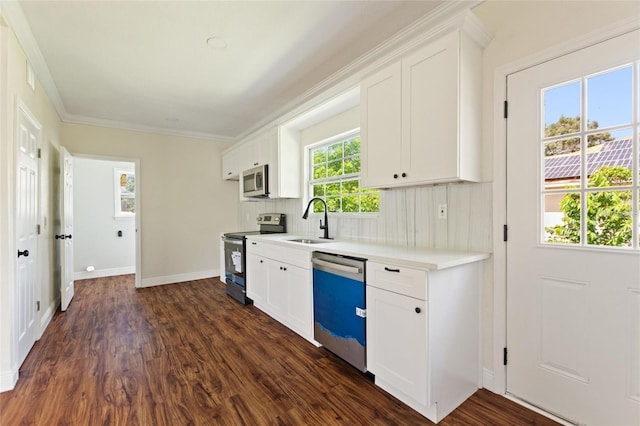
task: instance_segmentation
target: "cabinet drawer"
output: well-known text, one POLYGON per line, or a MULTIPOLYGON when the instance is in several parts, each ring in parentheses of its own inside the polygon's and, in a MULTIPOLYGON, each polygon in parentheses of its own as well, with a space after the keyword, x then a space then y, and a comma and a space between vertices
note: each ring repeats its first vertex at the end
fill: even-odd
POLYGON ((261 241, 256 241, 248 240, 247 248, 247 252, 263 256, 276 261, 300 267, 306 269, 311 269, 311 253, 305 250, 300 250, 273 244, 265 243, 261 241))
POLYGON ((391 264, 384 264, 373 262, 367 262, 367 285, 423 300, 427 300, 427 295, 428 275, 426 271, 409 268, 391 264))

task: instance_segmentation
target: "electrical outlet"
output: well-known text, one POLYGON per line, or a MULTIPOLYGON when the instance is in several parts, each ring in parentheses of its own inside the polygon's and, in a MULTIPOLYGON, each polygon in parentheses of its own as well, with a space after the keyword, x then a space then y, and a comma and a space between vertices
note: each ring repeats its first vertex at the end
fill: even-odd
POLYGON ((441 219, 447 219, 447 204, 440 204, 438 207, 438 218, 441 219))

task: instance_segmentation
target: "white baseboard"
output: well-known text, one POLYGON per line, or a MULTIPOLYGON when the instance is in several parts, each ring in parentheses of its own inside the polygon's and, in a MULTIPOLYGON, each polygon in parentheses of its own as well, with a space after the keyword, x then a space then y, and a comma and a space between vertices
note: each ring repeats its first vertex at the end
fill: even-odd
POLYGON ((549 412, 543 410, 533 405, 514 396, 509 394, 505 394, 504 397, 524 407, 528 408, 528 409, 548 418, 564 426, 575 426, 576 423, 573 423, 555 415, 549 412))
POLYGON ((58 296, 47 308, 47 309, 43 314, 40 321, 40 334, 37 339, 40 339, 44 333, 44 332, 50 323, 57 309, 60 304, 60 299, 58 296))
POLYGON ((142 279, 141 283, 140 288, 142 288, 160 285, 171 284, 214 277, 219 276, 219 270, 206 270, 208 271, 203 271, 167 276, 147 278, 142 279))
POLYGON ((493 392, 495 392, 494 390, 494 386, 493 382, 494 376, 493 371, 490 370, 486 368, 483 369, 482 380, 482 387, 493 392))
POLYGON ((19 372, 17 366, 12 370, 0 371, 0 392, 4 392, 6 391, 13 390, 18 380, 18 376, 19 372))
POLYGON ((106 277, 122 275, 133 274, 135 273, 135 266, 129 266, 131 267, 112 268, 95 270, 90 272, 86 271, 78 271, 74 273, 74 279, 77 280, 106 277))

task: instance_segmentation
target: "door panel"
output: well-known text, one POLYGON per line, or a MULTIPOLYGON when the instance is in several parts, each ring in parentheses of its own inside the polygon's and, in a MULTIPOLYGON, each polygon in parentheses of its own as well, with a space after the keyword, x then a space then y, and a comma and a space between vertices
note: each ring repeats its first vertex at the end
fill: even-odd
MULTIPOLYGON (((579 423, 621 425, 640 424, 639 372, 640 312, 636 296, 640 290, 640 252, 636 237, 621 244, 625 248, 599 246, 593 243, 601 230, 623 215, 611 215, 592 227, 592 215, 611 214, 602 206, 592 212, 594 200, 603 190, 592 190, 591 179, 595 171, 587 166, 594 153, 603 153, 613 145, 592 142, 593 130, 588 113, 593 110, 586 99, 596 97, 589 75, 631 63, 637 79, 640 54, 640 31, 636 31, 508 76, 507 80, 509 111, 507 126, 507 219, 509 233, 507 248, 507 341, 508 347, 507 392, 555 414, 579 423), (545 90, 566 84, 569 91, 572 81, 584 82, 577 92, 578 100, 573 107, 564 106, 581 117, 580 127, 567 132, 571 137, 548 135, 545 114, 550 107, 545 90), (564 202, 568 206, 572 200, 578 218, 570 222, 567 215, 558 218, 549 206, 564 202), (563 179, 551 178, 551 159, 565 165, 557 168, 563 179), (551 235, 553 226, 566 227, 567 232, 551 235), (577 167, 566 160, 570 157, 577 161, 577 167)), ((616 141, 620 138, 637 147, 638 118, 634 117, 634 122, 607 130, 616 141)), ((628 191, 609 191, 618 195, 638 194, 636 180, 619 183, 628 191)), ((638 233, 638 219, 636 214, 631 230, 638 233)), ((638 96, 635 92, 633 101, 637 112, 638 96)))
POLYGON ((61 243, 61 310, 65 311, 68 307, 74 294, 74 272, 73 241, 73 158, 65 148, 61 147, 60 155, 61 177, 61 215, 62 219, 61 226, 61 243))
POLYGON ((17 144, 18 148, 17 159, 16 192, 16 244, 18 252, 16 266, 17 294, 17 364, 21 365, 35 342, 38 333, 37 320, 37 296, 38 286, 37 281, 38 253, 37 249, 38 201, 38 147, 41 129, 39 123, 34 119, 23 104, 19 103, 17 110, 17 144))

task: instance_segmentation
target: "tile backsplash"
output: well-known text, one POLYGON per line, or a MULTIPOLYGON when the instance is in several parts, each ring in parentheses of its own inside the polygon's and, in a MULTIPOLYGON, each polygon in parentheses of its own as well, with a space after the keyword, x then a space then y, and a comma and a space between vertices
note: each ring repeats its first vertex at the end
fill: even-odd
MULTIPOLYGON (((330 236, 335 238, 382 244, 417 247, 452 249, 488 252, 492 252, 492 183, 465 183, 383 190, 380 194, 380 213, 371 217, 364 215, 355 217, 329 216, 329 224, 330 236), (442 203, 447 205, 447 219, 438 219, 438 208, 442 203)), ((239 209, 239 225, 242 230, 257 229, 255 217, 260 213, 278 212, 287 214, 287 232, 297 234, 316 234, 321 237, 323 231, 319 230, 319 221, 322 215, 310 215, 308 220, 301 219, 305 206, 301 199, 276 199, 251 202, 241 202, 239 209)))

